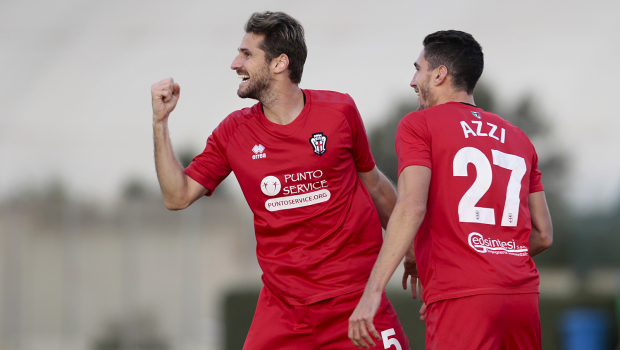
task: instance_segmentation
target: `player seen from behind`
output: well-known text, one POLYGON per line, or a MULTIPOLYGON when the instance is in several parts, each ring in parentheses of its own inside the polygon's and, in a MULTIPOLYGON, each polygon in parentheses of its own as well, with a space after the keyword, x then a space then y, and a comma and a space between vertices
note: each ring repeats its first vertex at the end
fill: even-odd
POLYGON ((350 320, 349 336, 356 345, 362 346, 378 335, 373 326, 373 317, 378 307, 381 293, 399 262, 405 257, 404 289, 410 277, 413 297, 418 276, 424 286, 421 318, 426 320, 426 349, 468 349, 541 349, 540 322, 538 310, 539 276, 532 257, 548 248, 552 242, 552 226, 543 189, 536 151, 528 138, 523 132, 500 117, 475 106, 473 92, 483 69, 483 55, 481 47, 471 35, 460 31, 449 30, 430 34, 423 40, 424 48, 414 64, 416 71, 411 84, 418 94, 419 110, 406 115, 399 124, 396 137, 396 149, 399 161, 398 199, 389 223, 381 251, 363 295, 350 320))

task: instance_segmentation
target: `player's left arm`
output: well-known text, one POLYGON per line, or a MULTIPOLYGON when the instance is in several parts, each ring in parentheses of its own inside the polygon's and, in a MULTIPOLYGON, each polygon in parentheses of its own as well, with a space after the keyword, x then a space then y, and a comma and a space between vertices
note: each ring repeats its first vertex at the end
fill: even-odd
POLYGON ((397 196, 396 190, 390 180, 375 166, 371 171, 357 173, 359 177, 369 193, 378 212, 381 224, 384 229, 386 228, 396 202, 397 196))
POLYGON ((553 232, 552 223, 546 200, 546 197, 544 191, 540 191, 529 194, 529 208, 531 215, 532 231, 529 240, 529 255, 534 256, 542 252, 551 246, 553 241, 553 232))

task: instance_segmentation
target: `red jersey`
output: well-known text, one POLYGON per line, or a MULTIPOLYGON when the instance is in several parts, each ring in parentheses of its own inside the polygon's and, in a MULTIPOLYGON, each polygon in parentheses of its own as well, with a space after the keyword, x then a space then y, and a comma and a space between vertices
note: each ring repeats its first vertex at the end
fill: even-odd
POLYGON ((361 118, 352 98, 345 94, 326 91, 303 90, 306 100, 304 108, 298 117, 290 124, 280 125, 270 122, 263 114, 261 104, 233 112, 213 131, 202 154, 198 155, 185 171, 187 175, 212 191, 230 172, 234 171, 254 217, 258 261, 263 271, 263 283, 290 305, 306 305, 364 288, 382 243, 382 232, 378 215, 371 198, 356 173, 371 171, 375 165, 361 118))
POLYGON ((494 114, 464 103, 451 102, 408 114, 399 124, 395 143, 399 162, 399 174, 406 166, 419 165, 429 167, 432 171, 426 215, 416 236, 414 245, 420 279, 424 286, 424 300, 428 304, 441 300, 481 294, 538 293, 539 274, 528 252, 531 220, 528 204, 528 194, 543 190, 536 152, 528 137, 519 129, 494 114))

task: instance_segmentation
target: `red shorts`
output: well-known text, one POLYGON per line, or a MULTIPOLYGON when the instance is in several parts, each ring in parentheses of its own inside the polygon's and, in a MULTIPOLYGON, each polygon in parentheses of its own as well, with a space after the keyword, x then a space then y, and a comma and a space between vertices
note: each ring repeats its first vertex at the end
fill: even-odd
POLYGON ((539 302, 538 294, 512 294, 508 295, 492 294, 487 294, 440 301, 428 305, 426 325, 426 350, 457 350, 461 349, 496 350, 513 350, 518 349, 537 350, 541 349, 541 332, 538 306, 539 302))
MULTIPOLYGON (((263 350, 296 349, 294 350, 317 349, 326 350, 359 349, 348 339, 348 320, 360 299, 363 291, 354 292, 308 305, 300 306, 292 306, 285 303, 271 292, 268 287, 262 287, 253 320, 243 348, 245 350, 263 350)), ((386 340, 386 348, 382 341, 374 340, 377 344, 376 349, 409 350, 408 342, 396 314, 384 291, 380 307, 374 319, 375 328, 386 340)))

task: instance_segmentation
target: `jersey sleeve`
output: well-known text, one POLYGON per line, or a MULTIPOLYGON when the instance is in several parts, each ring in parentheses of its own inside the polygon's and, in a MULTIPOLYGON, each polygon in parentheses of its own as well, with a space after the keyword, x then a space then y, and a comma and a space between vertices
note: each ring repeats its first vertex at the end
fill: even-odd
POLYGON ((538 168, 538 157, 536 152, 534 150, 532 158, 532 169, 530 175, 530 193, 538 192, 544 190, 544 188, 541 180, 542 176, 541 172, 538 168))
POLYGON ((395 141, 395 146, 398 159, 398 175, 405 168, 412 165, 419 165, 432 168, 431 151, 431 141, 427 126, 425 121, 424 116, 421 112, 412 112, 403 118, 398 126, 395 141))
POLYGON ((222 124, 226 123, 226 119, 214 130, 207 140, 206 146, 203 152, 195 157, 190 165, 185 169, 185 173, 190 177, 211 191, 207 195, 210 196, 218 185, 229 175, 232 170, 226 155, 227 138, 222 124))
POLYGON ((360 114, 352 98, 347 95, 350 100, 350 106, 347 110, 347 118, 351 127, 352 137, 352 155, 358 172, 367 172, 372 170, 375 166, 374 158, 371 152, 367 134, 360 114))

